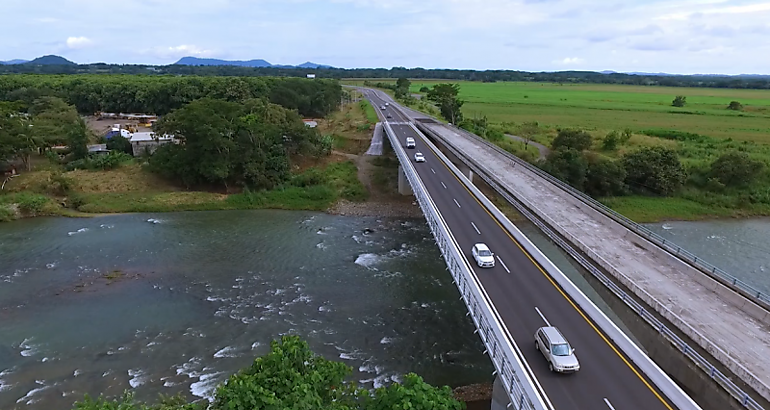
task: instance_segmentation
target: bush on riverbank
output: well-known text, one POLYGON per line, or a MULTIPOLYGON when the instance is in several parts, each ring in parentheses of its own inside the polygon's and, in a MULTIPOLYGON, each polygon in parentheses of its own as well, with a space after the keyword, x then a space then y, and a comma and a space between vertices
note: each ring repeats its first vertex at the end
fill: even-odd
POLYGON ((181 397, 163 398, 159 404, 148 405, 135 401, 130 393, 115 399, 102 398, 92 399, 88 397, 74 405, 75 410, 202 410, 208 408, 212 410, 296 409, 379 410, 406 409, 459 410, 465 407, 453 397, 449 387, 433 387, 414 374, 405 375, 404 381, 370 391, 360 388, 354 383, 346 381, 352 373, 352 368, 342 363, 328 360, 313 353, 307 343, 294 336, 284 336, 281 341, 272 341, 270 353, 255 360, 249 368, 244 369, 233 375, 224 383, 218 386, 212 403, 186 403, 181 397))

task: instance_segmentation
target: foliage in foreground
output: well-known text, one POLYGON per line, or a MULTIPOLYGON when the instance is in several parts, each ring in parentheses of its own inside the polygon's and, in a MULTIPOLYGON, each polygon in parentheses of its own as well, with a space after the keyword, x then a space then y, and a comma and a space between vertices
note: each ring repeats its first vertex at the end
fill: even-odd
MULTIPOLYGON (((403 409, 426 410, 461 410, 465 405, 453 398, 449 387, 438 388, 429 385, 414 373, 406 376, 403 383, 368 391, 346 381, 352 372, 351 368, 342 363, 330 361, 313 353, 306 342, 295 336, 284 336, 281 340, 271 342, 271 352, 255 360, 251 366, 238 372, 217 388, 213 402, 209 408, 213 410, 310 409, 339 410, 384 410, 403 409)), ((205 408, 204 404, 186 403, 180 398, 163 398, 159 404, 149 405, 137 402, 129 393, 117 399, 89 398, 75 404, 75 410, 196 410, 205 408)))

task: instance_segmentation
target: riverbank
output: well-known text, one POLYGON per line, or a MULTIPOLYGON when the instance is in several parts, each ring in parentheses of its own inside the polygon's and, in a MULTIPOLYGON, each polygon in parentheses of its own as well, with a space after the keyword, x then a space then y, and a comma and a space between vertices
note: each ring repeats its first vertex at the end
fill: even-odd
POLYGON ((319 157, 292 157, 292 177, 283 186, 270 190, 258 191, 224 192, 213 190, 187 190, 148 171, 145 164, 131 162, 111 170, 80 170, 65 172, 61 166, 52 164, 42 157, 33 158, 33 170, 9 179, 0 195, 0 222, 39 216, 85 217, 119 213, 271 209, 323 211, 334 214, 357 216, 384 216, 404 218, 419 218, 422 214, 410 198, 399 195, 396 188, 398 164, 392 152, 388 152, 382 157, 372 157, 363 155, 368 147, 374 125, 368 117, 365 108, 359 104, 350 104, 328 118, 318 120, 320 131, 334 139, 334 149, 330 155, 319 157))

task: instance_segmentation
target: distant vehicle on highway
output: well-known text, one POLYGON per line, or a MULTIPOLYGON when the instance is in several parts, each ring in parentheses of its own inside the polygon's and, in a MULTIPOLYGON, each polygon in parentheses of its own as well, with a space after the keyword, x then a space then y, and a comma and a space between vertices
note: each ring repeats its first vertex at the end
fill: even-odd
POLYGON ((425 158, 423 154, 418 152, 419 153, 416 153, 414 157, 416 163, 417 162, 425 162, 425 158))
POLYGON ((473 246, 472 251, 472 255, 477 265, 482 268, 486 267, 491 268, 495 266, 494 255, 485 243, 478 243, 473 246))
POLYGON ((389 112, 386 117, 388 118, 392 118, 392 116, 389 112))
POLYGON ((409 148, 415 148, 416 145, 415 142, 414 138, 410 137, 407 137, 406 140, 406 147, 409 148))
POLYGON ((387 102, 386 101, 385 106, 389 106, 389 103, 387 102))
POLYGON ((381 110, 385 110, 387 108, 385 106, 381 106, 381 110))
POLYGON ((574 353, 575 349, 570 346, 566 339, 556 327, 549 326, 539 328, 535 334, 535 346, 544 356, 548 362, 550 371, 564 373, 570 373, 579 371, 580 365, 577 358, 574 353))

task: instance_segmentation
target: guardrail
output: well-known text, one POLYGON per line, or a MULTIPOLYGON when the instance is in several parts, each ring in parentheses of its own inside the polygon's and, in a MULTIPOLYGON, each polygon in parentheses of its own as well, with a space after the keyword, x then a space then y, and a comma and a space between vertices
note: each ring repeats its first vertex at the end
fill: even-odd
POLYGON ((546 410, 551 408, 535 390, 536 384, 525 370, 524 358, 519 355, 514 341, 506 337, 499 317, 474 276, 449 229, 424 186, 405 151, 401 146, 390 125, 385 123, 386 132, 419 205, 425 216, 432 233, 466 305, 479 334, 496 369, 496 373, 501 379, 510 399, 510 405, 519 410, 546 410))
POLYGON ((580 200, 588 204, 599 212, 621 224, 628 229, 680 258, 721 283, 728 286, 767 309, 770 309, 770 294, 764 293, 754 287, 684 249, 641 225, 618 213, 580 191, 572 187, 537 167, 523 160, 478 136, 451 124, 452 128, 481 143, 485 144, 504 156, 550 182, 580 200))
MULTIPOLYGON (((530 211, 531 204, 526 203, 510 193, 489 176, 490 172, 485 170, 446 142, 444 146, 458 158, 466 158, 465 162, 476 175, 481 178, 528 219, 541 229, 547 236, 568 253, 582 266, 639 315, 651 326, 664 336, 674 346, 714 380, 726 391, 745 407, 754 410, 764 410, 764 408, 701 355, 645 308, 574 248, 569 242, 578 243, 576 238, 566 231, 559 231, 568 240, 566 241, 551 229, 548 224, 530 211)), ((423 127, 421 131, 431 134, 434 138, 443 139, 432 131, 423 127)), ((616 270, 612 274, 623 278, 623 274, 616 270)), ((592 254, 591 250, 584 250, 587 254, 592 254)), ((592 257, 600 257, 594 253, 592 257)), ((555 224, 554 220, 549 223, 555 224)))

